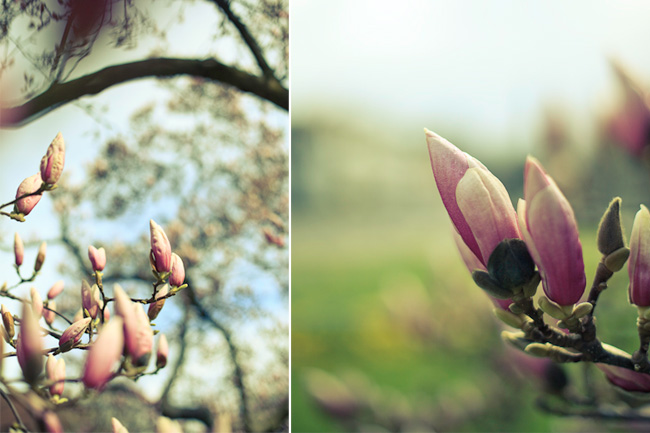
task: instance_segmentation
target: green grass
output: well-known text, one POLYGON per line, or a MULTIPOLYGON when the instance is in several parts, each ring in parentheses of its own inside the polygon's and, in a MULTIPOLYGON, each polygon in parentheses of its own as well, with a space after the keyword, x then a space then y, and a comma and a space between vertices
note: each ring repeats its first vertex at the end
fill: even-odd
MULTIPOLYGON (((452 424, 454 431, 576 431, 585 428, 584 421, 559 418, 546 415, 535 409, 533 402, 539 391, 527 381, 510 380, 510 365, 499 337, 500 330, 491 314, 490 302, 472 283, 444 227, 424 236, 416 228, 430 225, 421 221, 395 228, 390 224, 351 224, 346 227, 346 242, 335 241, 343 228, 305 223, 294 227, 292 257, 292 430, 296 432, 346 431, 351 429, 324 415, 305 391, 305 373, 315 367, 342 378, 350 371, 363 374, 376 390, 384 404, 396 395, 414 411, 418 401, 426 401, 432 413, 445 409, 449 413, 468 411, 462 421, 452 424), (392 315, 385 295, 389 291, 395 304, 412 295, 412 285, 424 287, 422 303, 430 308, 431 329, 426 338, 408 330, 404 320, 417 315, 419 303, 411 306, 414 310, 403 316, 392 315)), ((605 341, 628 351, 634 350, 636 344, 635 311, 627 302, 627 277, 623 271, 611 281, 610 288, 602 294, 597 313, 599 333, 605 341)), ((599 258, 595 246, 595 232, 584 231, 582 235, 588 284, 599 258)), ((580 376, 579 366, 569 366, 573 379, 580 376)), ((589 425, 589 429, 603 430, 603 425, 589 425)))

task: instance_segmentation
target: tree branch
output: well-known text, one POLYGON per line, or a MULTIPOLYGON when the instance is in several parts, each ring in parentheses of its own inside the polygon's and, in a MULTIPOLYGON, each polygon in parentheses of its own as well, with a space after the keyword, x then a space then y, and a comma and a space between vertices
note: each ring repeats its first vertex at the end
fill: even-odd
POLYGON ((230 8, 230 2, 227 0, 212 0, 222 11, 226 15, 229 20, 237 29, 242 37, 242 38, 251 51, 262 71, 265 76, 270 77, 274 77, 273 71, 269 66, 264 57, 262 50, 255 39, 248 30, 246 26, 242 22, 239 17, 234 14, 230 8))
POLYGON ((39 95, 19 106, 0 108, 0 127, 18 127, 26 124, 65 104, 84 96, 97 94, 112 86, 136 79, 155 77, 159 78, 186 75, 204 78, 233 86, 245 92, 249 92, 276 105, 287 111, 289 103, 288 91, 274 78, 256 76, 222 63, 214 59, 204 59, 153 58, 145 60, 112 66, 64 83, 56 83, 39 95))

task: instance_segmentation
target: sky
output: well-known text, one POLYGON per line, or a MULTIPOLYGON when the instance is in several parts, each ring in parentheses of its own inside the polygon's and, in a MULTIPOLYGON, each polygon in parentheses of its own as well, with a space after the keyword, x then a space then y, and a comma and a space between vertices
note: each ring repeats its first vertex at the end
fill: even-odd
POLYGON ((638 0, 612 1, 570 1, 525 2, 514 0, 406 1, 334 0, 330 1, 292 0, 291 5, 291 59, 292 121, 297 124, 332 106, 357 112, 382 113, 395 124, 417 125, 419 135, 423 126, 436 131, 438 125, 452 125, 479 132, 493 149, 502 149, 505 142, 519 141, 524 146, 531 146, 531 133, 545 104, 559 101, 571 111, 576 123, 585 125, 607 105, 616 91, 609 59, 617 59, 635 75, 650 76, 650 58, 647 54, 647 42, 650 38, 650 3, 638 0))

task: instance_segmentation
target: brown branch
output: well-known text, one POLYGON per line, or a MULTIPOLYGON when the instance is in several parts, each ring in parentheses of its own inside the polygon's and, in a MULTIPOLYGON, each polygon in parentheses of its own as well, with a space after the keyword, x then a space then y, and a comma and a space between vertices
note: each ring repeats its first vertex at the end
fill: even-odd
POLYGON ((265 76, 270 77, 274 77, 273 71, 269 66, 265 59, 261 48, 246 26, 242 22, 239 17, 234 14, 230 8, 230 0, 212 0, 223 12, 231 23, 236 27, 244 41, 251 51, 262 71, 265 76))
POLYGON ((152 77, 162 78, 183 75, 205 78, 217 82, 234 86, 240 90, 251 93, 276 105, 284 110, 288 110, 289 101, 288 92, 278 81, 272 78, 256 76, 222 63, 214 59, 204 59, 153 58, 146 60, 111 66, 98 71, 64 83, 55 83, 48 89, 20 106, 0 108, 0 127, 18 127, 26 124, 65 104, 84 96, 97 94, 110 87, 133 80, 152 77))

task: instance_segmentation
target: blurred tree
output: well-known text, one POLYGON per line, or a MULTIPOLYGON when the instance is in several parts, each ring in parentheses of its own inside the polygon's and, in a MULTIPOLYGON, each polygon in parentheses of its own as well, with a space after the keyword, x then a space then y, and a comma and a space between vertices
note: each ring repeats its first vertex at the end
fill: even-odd
MULTIPOLYGON (((284 238, 288 228, 288 147, 284 134, 287 122, 288 6, 286 0, 235 1, 207 0, 220 23, 206 39, 230 41, 225 55, 238 59, 231 64, 221 63, 219 53, 209 48, 201 58, 191 59, 160 57, 167 44, 167 25, 156 21, 159 11, 179 2, 51 0, 3 1, 0 19, 0 43, 8 54, 0 61, 0 74, 22 72, 21 102, 0 108, 0 127, 22 126, 65 104, 123 82, 140 78, 186 76, 158 83, 167 103, 163 105, 144 100, 140 109, 132 115, 128 133, 113 132, 101 147, 82 181, 61 181, 53 205, 60 219, 60 240, 75 260, 61 259, 61 272, 81 278, 91 273, 85 250, 88 244, 106 247, 108 261, 103 279, 107 288, 115 281, 144 296, 150 290, 147 233, 133 234, 128 242, 111 234, 140 223, 144 209, 151 209, 165 229, 175 250, 186 264, 188 288, 172 300, 158 317, 178 354, 156 406, 165 417, 198 419, 210 429, 231 427, 235 430, 284 430, 288 412, 288 331, 285 318, 288 289, 288 256, 284 238), (108 45, 113 58, 128 59, 127 51, 149 37, 155 37, 154 57, 104 66, 108 45), (225 364, 226 375, 220 378, 218 364, 225 364)), ((76 292, 59 308, 71 316, 79 306, 76 292)), ((186 1, 179 8, 184 13, 202 2, 186 1)), ((91 102, 82 106, 91 115, 96 114, 91 102)))

